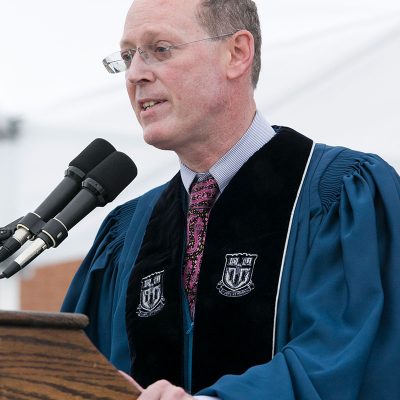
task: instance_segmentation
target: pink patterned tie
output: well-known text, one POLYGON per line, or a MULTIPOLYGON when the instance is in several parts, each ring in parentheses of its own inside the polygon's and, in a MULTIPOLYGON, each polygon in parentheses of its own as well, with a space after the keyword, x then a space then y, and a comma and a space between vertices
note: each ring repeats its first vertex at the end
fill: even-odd
POLYGON ((186 253, 184 265, 183 277, 184 287, 187 294, 189 304, 192 318, 193 319, 194 315, 198 281, 204 246, 209 215, 219 189, 216 181, 212 176, 205 180, 195 183, 192 187, 190 194, 190 200, 187 218, 187 232, 186 253))

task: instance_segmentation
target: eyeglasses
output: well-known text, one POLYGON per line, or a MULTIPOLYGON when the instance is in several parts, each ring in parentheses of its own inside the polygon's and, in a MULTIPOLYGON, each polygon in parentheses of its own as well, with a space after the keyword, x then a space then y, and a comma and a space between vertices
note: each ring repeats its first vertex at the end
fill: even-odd
POLYGON ((125 71, 129 69, 133 58, 137 52, 147 65, 165 61, 171 58, 172 54, 171 50, 176 49, 182 46, 208 40, 215 40, 230 36, 237 32, 232 33, 211 37, 210 37, 176 45, 168 45, 164 42, 156 42, 158 43, 144 45, 140 47, 116 52, 103 59, 103 64, 109 73, 117 73, 125 71))

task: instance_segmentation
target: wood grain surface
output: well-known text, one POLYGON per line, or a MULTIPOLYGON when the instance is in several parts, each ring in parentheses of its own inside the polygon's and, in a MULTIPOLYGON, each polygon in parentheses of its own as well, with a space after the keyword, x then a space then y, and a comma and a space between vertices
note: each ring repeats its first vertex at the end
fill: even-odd
POLYGON ((64 313, 37 312, 21 311, 16 312, 14 311, 0 311, 0 326, 4 325, 7 326, 20 326, 43 327, 54 328, 77 329, 83 329, 88 325, 89 321, 88 317, 82 314, 64 313))
MULTIPOLYGON (((139 394, 117 371, 96 349, 81 329, 71 327, 71 323, 67 322, 67 327, 59 324, 58 318, 66 316, 55 315, 54 319, 47 314, 44 319, 50 317, 48 321, 44 321, 38 313, 28 313, 29 315, 18 315, 14 320, 9 313, 6 318, 4 312, 0 312, 0 400, 10 400, 97 399, 101 400, 128 399, 135 400, 139 394), (35 317, 39 317, 37 321, 32 323, 35 317)), ((84 318, 77 316, 76 326, 81 326, 84 318)), ((66 319, 75 318, 72 314, 66 319)))

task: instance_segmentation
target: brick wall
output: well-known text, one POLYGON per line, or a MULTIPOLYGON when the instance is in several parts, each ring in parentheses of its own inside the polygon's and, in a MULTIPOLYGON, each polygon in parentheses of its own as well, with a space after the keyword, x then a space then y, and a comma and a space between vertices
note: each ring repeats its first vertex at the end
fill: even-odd
POLYGON ((20 289, 21 301, 21 310, 44 311, 48 311, 55 312, 59 311, 63 300, 70 283, 77 269, 82 260, 75 260, 73 261, 40 267, 34 269, 31 274, 28 274, 22 277, 20 289))

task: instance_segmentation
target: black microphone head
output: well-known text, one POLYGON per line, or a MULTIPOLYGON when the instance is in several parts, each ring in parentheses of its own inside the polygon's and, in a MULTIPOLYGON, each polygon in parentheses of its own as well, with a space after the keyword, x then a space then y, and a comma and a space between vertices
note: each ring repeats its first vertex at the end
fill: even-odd
POLYGON ((133 180, 137 174, 137 168, 134 162, 125 154, 118 151, 116 151, 111 154, 87 174, 87 178, 91 178, 97 182, 103 187, 104 191, 103 195, 106 203, 113 201, 133 180))
POLYGON ((107 141, 101 138, 98 138, 93 141, 77 156, 68 164, 81 170, 82 172, 87 173, 99 164, 103 160, 111 154, 117 150, 107 141))

